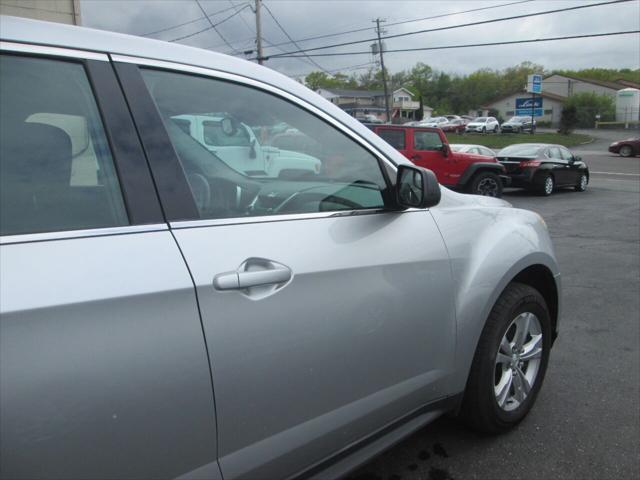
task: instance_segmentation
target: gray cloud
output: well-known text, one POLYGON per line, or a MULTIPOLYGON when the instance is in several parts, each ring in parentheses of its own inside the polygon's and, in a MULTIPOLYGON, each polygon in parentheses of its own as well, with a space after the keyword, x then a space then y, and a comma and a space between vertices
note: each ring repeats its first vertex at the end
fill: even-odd
MULTIPOLYGON (((505 68, 526 60, 541 64, 550 69, 560 68, 575 69, 592 67, 617 68, 640 68, 640 36, 633 35, 532 44, 404 53, 388 53, 384 61, 392 72, 409 68, 418 62, 426 63, 437 69, 452 73, 467 73, 482 68, 505 68)), ((424 0, 420 1, 280 0, 264 0, 292 38, 296 39, 371 26, 370 30, 347 35, 300 43, 305 48, 370 38, 375 35, 371 21, 376 17, 385 18, 388 23, 411 19, 445 14, 509 2, 497 0, 491 2, 424 0)), ((629 2, 525 19, 416 35, 387 40, 387 49, 412 48, 535 38, 640 29, 640 1, 629 2)), ((83 24, 89 27, 139 35, 197 19, 203 15, 194 0, 82 0, 83 24)), ((517 5, 388 27, 388 35, 585 4, 584 0, 539 0, 517 5)), ((239 51, 253 49, 255 34, 255 18, 251 9, 247 9, 216 28, 239 51)), ((226 52, 231 50, 214 30, 210 29, 197 35, 181 40, 184 44, 226 52)), ((302 74, 318 69, 306 59, 270 59, 265 65, 287 74, 302 74)), ((315 61, 328 70, 341 69, 373 61, 369 54, 339 57, 314 57, 315 61)), ((165 41, 208 28, 208 21, 202 20, 150 36, 165 41)), ((263 9, 263 33, 265 44, 286 42, 287 38, 263 9)), ((199 0, 209 15, 248 2, 244 0, 199 0)), ((368 43, 331 49, 332 53, 368 50, 368 43)), ((212 17, 214 24, 234 12, 229 10, 212 17)), ((279 48, 266 48, 265 53, 278 53, 279 48)), ((279 49, 298 50, 292 45, 283 45, 279 49)))

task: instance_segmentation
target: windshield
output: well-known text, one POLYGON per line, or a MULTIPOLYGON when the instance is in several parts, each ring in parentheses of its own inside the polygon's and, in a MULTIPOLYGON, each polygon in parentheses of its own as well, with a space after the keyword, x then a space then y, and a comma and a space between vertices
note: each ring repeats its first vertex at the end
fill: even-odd
POLYGON ((525 117, 521 117, 515 116, 517 117, 512 117, 509 121, 509 123, 522 123, 526 121, 528 119, 525 117))
POLYGON ((487 117, 478 117, 472 122, 479 123, 485 123, 487 121, 487 117))
POLYGON ((503 157, 506 156, 531 157, 536 157, 541 147, 540 145, 530 144, 520 144, 509 146, 501 150, 498 155, 503 157))
POLYGON ((450 147, 453 151, 458 152, 462 152, 464 151, 466 147, 463 145, 459 145, 451 144, 450 147))

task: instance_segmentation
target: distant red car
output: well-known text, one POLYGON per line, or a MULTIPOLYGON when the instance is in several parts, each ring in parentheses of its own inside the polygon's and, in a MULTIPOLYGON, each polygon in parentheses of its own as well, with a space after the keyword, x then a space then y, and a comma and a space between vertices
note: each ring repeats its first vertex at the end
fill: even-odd
POLYGON ((629 157, 637 155, 640 155, 640 138, 629 138, 631 139, 622 140, 611 144, 608 149, 610 152, 618 154, 624 157, 629 157))
POLYGON ((451 188, 461 189, 474 194, 498 197, 502 196, 502 187, 507 185, 510 181, 503 166, 495 158, 476 154, 457 152, 452 150, 443 131, 439 128, 371 124, 367 126, 415 164, 432 170, 440 183, 451 188))
POLYGON ((463 133, 465 130, 465 122, 461 119, 450 119, 448 124, 444 124, 441 128, 444 132, 448 132, 463 133))

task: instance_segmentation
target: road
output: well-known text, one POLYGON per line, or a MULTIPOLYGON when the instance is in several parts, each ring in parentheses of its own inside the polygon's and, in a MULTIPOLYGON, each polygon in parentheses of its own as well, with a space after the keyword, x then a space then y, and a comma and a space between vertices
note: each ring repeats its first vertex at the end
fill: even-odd
POLYGON ((548 197, 539 197, 517 190, 507 190, 504 197, 516 207, 537 211, 545 218, 554 242, 563 277, 563 310, 559 337, 553 349, 545 381, 535 406, 529 416, 511 433, 495 437, 482 436, 467 430, 453 419, 441 418, 362 468, 352 476, 352 480, 545 479, 640 479, 640 158, 622 158, 605 153, 613 134, 605 132, 593 143, 573 150, 585 160, 593 173, 587 192, 559 191, 548 197))

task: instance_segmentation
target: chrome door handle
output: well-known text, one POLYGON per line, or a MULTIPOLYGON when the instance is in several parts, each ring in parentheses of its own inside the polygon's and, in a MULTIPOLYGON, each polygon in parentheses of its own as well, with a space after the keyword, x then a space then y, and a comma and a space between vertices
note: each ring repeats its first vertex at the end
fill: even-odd
MULTIPOLYGON (((220 290, 246 289, 252 287, 267 285, 283 284, 291 280, 292 274, 290 269, 282 265, 269 262, 268 269, 256 270, 242 269, 239 271, 226 272, 216 275, 213 280, 213 285, 215 289, 220 290)), ((246 263, 245 269, 251 265, 246 263)))

